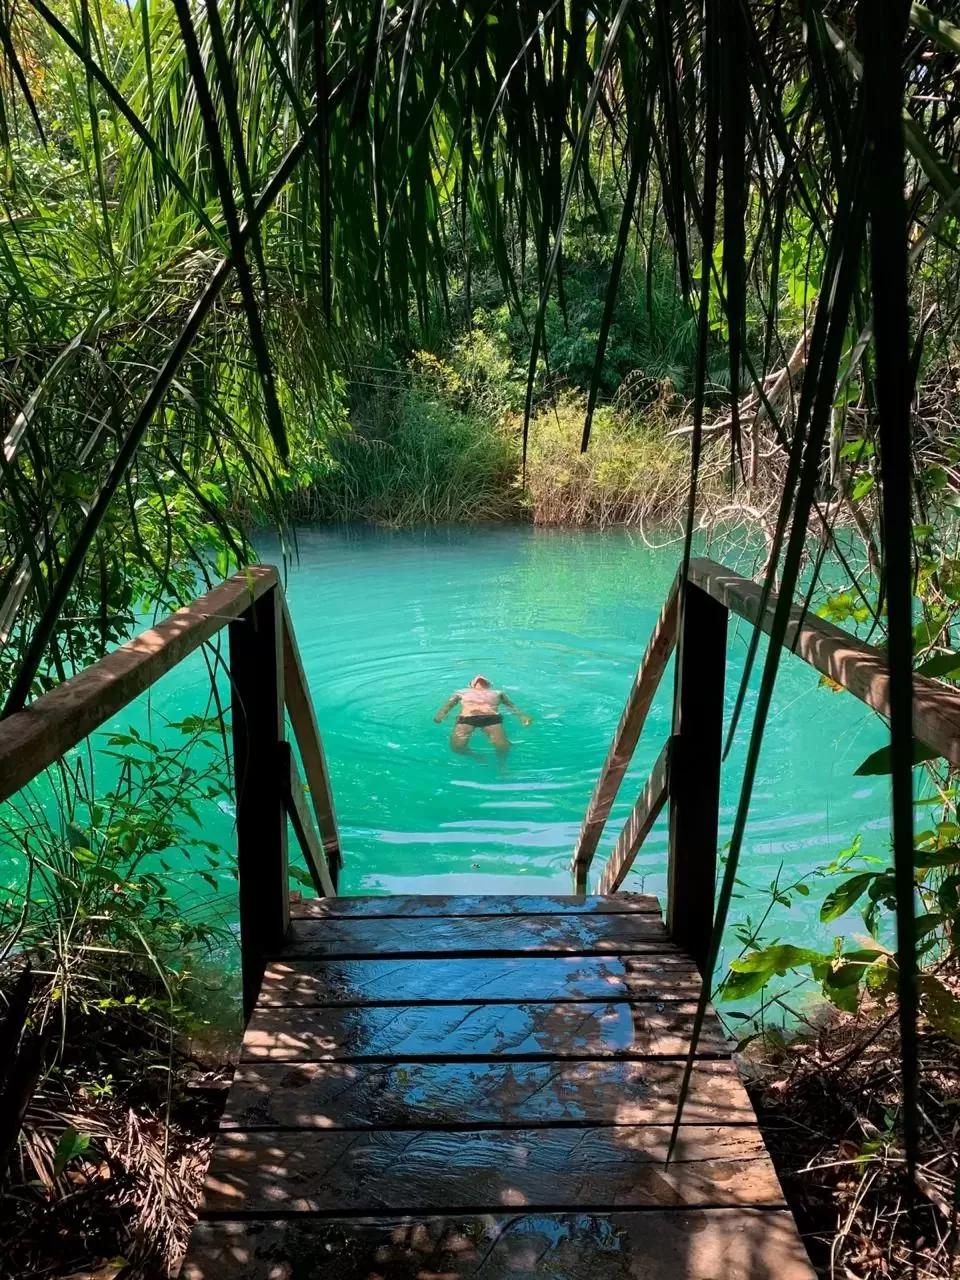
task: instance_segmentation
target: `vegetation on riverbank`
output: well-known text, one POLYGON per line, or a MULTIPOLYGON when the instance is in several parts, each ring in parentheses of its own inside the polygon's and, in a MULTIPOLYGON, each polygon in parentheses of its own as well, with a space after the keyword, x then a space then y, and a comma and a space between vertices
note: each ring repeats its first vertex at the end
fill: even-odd
POLYGON ((921 1026, 919 1052, 925 1067, 920 1088, 922 1117, 919 1159, 912 1198, 903 1181, 904 1152, 899 1133, 903 1104, 898 1068, 901 1049, 894 1009, 869 1001, 855 1012, 818 1019, 752 1047, 741 1058, 741 1067, 788 1204, 820 1276, 860 1280, 915 1276, 928 1280, 947 1280, 956 1275, 957 1236, 955 1128, 960 1091, 960 1053, 956 1041, 928 1023, 921 1026))
POLYGON ((5 805, 0 843, 6 877, 22 866, 0 901, 0 988, 8 994, 8 1020, 23 1001, 24 1031, 10 1042, 8 1021, 0 1066, 0 1160, 4 1209, 0 1234, 0 1278, 95 1272, 97 1278, 174 1275, 185 1247, 222 1101, 220 1079, 240 1032, 236 939, 223 916, 233 860, 207 834, 208 810, 231 794, 219 723, 195 717, 164 727, 164 743, 153 743, 134 730, 101 738, 74 776, 64 770, 49 794, 32 795, 5 805))

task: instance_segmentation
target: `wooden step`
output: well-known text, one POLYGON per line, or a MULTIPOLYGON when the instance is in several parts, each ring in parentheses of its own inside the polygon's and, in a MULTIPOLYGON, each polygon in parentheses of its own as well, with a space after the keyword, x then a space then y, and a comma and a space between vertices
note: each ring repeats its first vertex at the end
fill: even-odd
POLYGON ((371 1280, 382 1276, 394 1280, 684 1280, 815 1280, 790 1214, 782 1210, 730 1209, 687 1210, 681 1207, 665 1211, 626 1211, 580 1214, 522 1212, 469 1215, 329 1219, 302 1217, 284 1220, 202 1222, 196 1228, 180 1280, 371 1280))
POLYGON ((513 1280, 538 1277, 574 1280, 813 1280, 717 1015, 707 1008, 674 1157, 666 1159, 691 1041, 701 982, 693 964, 666 936, 654 898, 623 899, 467 898, 374 898, 299 904, 284 950, 269 963, 210 1164, 201 1215, 182 1274, 185 1280, 461 1280, 513 1280))
MULTIPOLYGON (((290 1128, 359 1129, 366 1128, 523 1126, 537 1124, 672 1124, 685 1064, 671 1060, 618 1060, 575 1062, 479 1061, 359 1063, 327 1062, 243 1062, 238 1068, 222 1122, 222 1128, 290 1128)), ((733 1064, 726 1060, 696 1062, 684 1113, 685 1122, 735 1125, 756 1123, 753 1109, 733 1064)))
POLYGON ((573 914, 557 916, 437 917, 366 917, 293 920, 282 958, 414 956, 461 954, 469 955, 530 953, 537 954, 646 953, 681 954, 669 941, 659 916, 647 914, 573 914))
POLYGON ((477 895, 471 896, 441 895, 388 895, 318 898, 304 898, 290 904, 293 918, 362 918, 426 916, 460 917, 464 916, 537 915, 557 916, 578 914, 662 914, 656 896, 636 893, 621 893, 614 895, 518 896, 477 895))
POLYGON ((649 955, 559 956, 515 955, 471 958, 432 956, 428 965, 422 957, 275 961, 267 966, 260 997, 260 1006, 309 1004, 340 1005, 435 1003, 480 999, 488 1003, 530 1000, 566 1002, 604 998, 656 998, 662 1001, 697 1000, 702 982, 692 962, 682 955, 649 955))
MULTIPOLYGON (((243 1041, 242 1058, 299 1061, 401 1058, 510 1057, 557 1059, 622 1056, 641 1057, 682 1057, 688 1049, 696 1008, 693 1003, 582 1002, 575 1004, 480 1004, 420 1005, 334 1009, 257 1007, 243 1041)), ((714 1015, 706 1022, 699 1046, 701 1056, 724 1054, 729 1047, 714 1015)))
POLYGON ((758 1131, 753 1127, 681 1125, 674 1161, 666 1165, 670 1127, 642 1126, 510 1129, 332 1131, 298 1130, 293 1134, 262 1131, 222 1131, 209 1168, 204 1197, 204 1216, 268 1216, 272 1213, 342 1214, 345 1204, 355 1213, 488 1210, 498 1206, 568 1210, 594 1210, 632 1206, 784 1206, 782 1191, 758 1131))

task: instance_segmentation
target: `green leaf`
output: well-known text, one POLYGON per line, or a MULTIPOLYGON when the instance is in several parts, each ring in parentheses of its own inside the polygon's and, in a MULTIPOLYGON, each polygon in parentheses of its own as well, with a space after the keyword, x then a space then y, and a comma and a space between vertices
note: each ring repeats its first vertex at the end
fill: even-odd
POLYGON ((851 496, 854 501, 858 501, 869 494, 873 489, 875 485, 875 481, 873 476, 868 474, 863 474, 857 479, 854 485, 851 496))
POLYGON ((776 974, 781 976, 791 969, 825 962, 827 958, 819 952, 786 944, 775 944, 732 961, 727 975, 722 985, 722 1000, 727 1001, 741 999, 758 991, 776 974))
POLYGON ((868 967, 865 963, 844 960, 830 971, 827 981, 830 986, 839 988, 856 985, 865 977, 868 967))
POLYGON ((813 963, 823 959, 822 953, 788 944, 776 944, 763 949, 755 951, 731 962, 731 969, 737 972, 746 973, 758 972, 783 974, 789 969, 813 963))
POLYGON ((960 654, 954 652, 938 654, 926 660, 916 668, 916 674, 931 678, 953 678, 960 677, 960 654))
POLYGON ((931 974, 920 974, 917 979, 917 987, 923 1012, 932 1024, 956 1043, 960 1043, 960 1002, 939 979, 931 974))
POLYGON ((851 908, 867 889, 876 876, 876 872, 866 872, 852 876, 825 898, 820 911, 820 920, 825 923, 834 920, 851 908))
POLYGON ((840 458, 847 459, 861 460, 873 457, 875 452, 875 447, 873 443, 862 438, 847 442, 840 450, 840 458))
POLYGON ((68 1127, 61 1136, 56 1148, 54 1162, 54 1176, 59 1177, 63 1172, 68 1162, 75 1157, 86 1152, 90 1145, 91 1139, 90 1135, 80 1133, 72 1127, 68 1127))
POLYGON ((949 866, 960 864, 960 846, 951 846, 937 851, 926 851, 919 849, 915 850, 914 857, 914 866, 919 869, 926 869, 949 866))
MULTIPOLYGON (((865 759, 855 771, 855 776, 866 776, 889 775, 892 771, 890 746, 886 745, 874 752, 865 759)), ((913 765, 939 758, 940 753, 928 747, 915 738, 914 743, 913 765)))
POLYGON ((859 1000, 859 994, 857 985, 837 985, 826 979, 822 984, 822 991, 826 998, 836 1007, 842 1011, 852 1013, 856 1011, 859 1000))
POLYGON ((949 52, 960 55, 960 29, 943 18, 933 13, 925 6, 915 3, 910 8, 910 20, 916 29, 949 52))

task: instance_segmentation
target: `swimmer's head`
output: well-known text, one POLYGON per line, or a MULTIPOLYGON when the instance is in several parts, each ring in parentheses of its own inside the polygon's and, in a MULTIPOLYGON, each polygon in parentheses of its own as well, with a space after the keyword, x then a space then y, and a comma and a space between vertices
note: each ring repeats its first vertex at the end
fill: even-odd
POLYGON ((490 688, 490 681, 485 676, 478 674, 472 679, 470 687, 473 688, 490 688))

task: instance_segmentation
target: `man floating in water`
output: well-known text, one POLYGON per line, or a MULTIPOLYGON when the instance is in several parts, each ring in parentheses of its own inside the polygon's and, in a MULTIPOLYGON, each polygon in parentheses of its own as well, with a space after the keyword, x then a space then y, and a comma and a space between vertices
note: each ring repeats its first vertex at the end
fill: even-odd
POLYGON ((499 758, 503 760, 509 751, 511 745, 505 733, 499 707, 504 706, 517 715, 522 725, 526 727, 532 723, 531 718, 521 713, 505 693, 493 689, 489 680, 484 675, 476 675, 469 687, 454 693, 434 717, 436 723, 441 723, 457 703, 461 708, 452 732, 450 742, 451 749, 456 753, 462 754, 469 753, 469 741, 475 729, 480 729, 492 744, 499 758))

